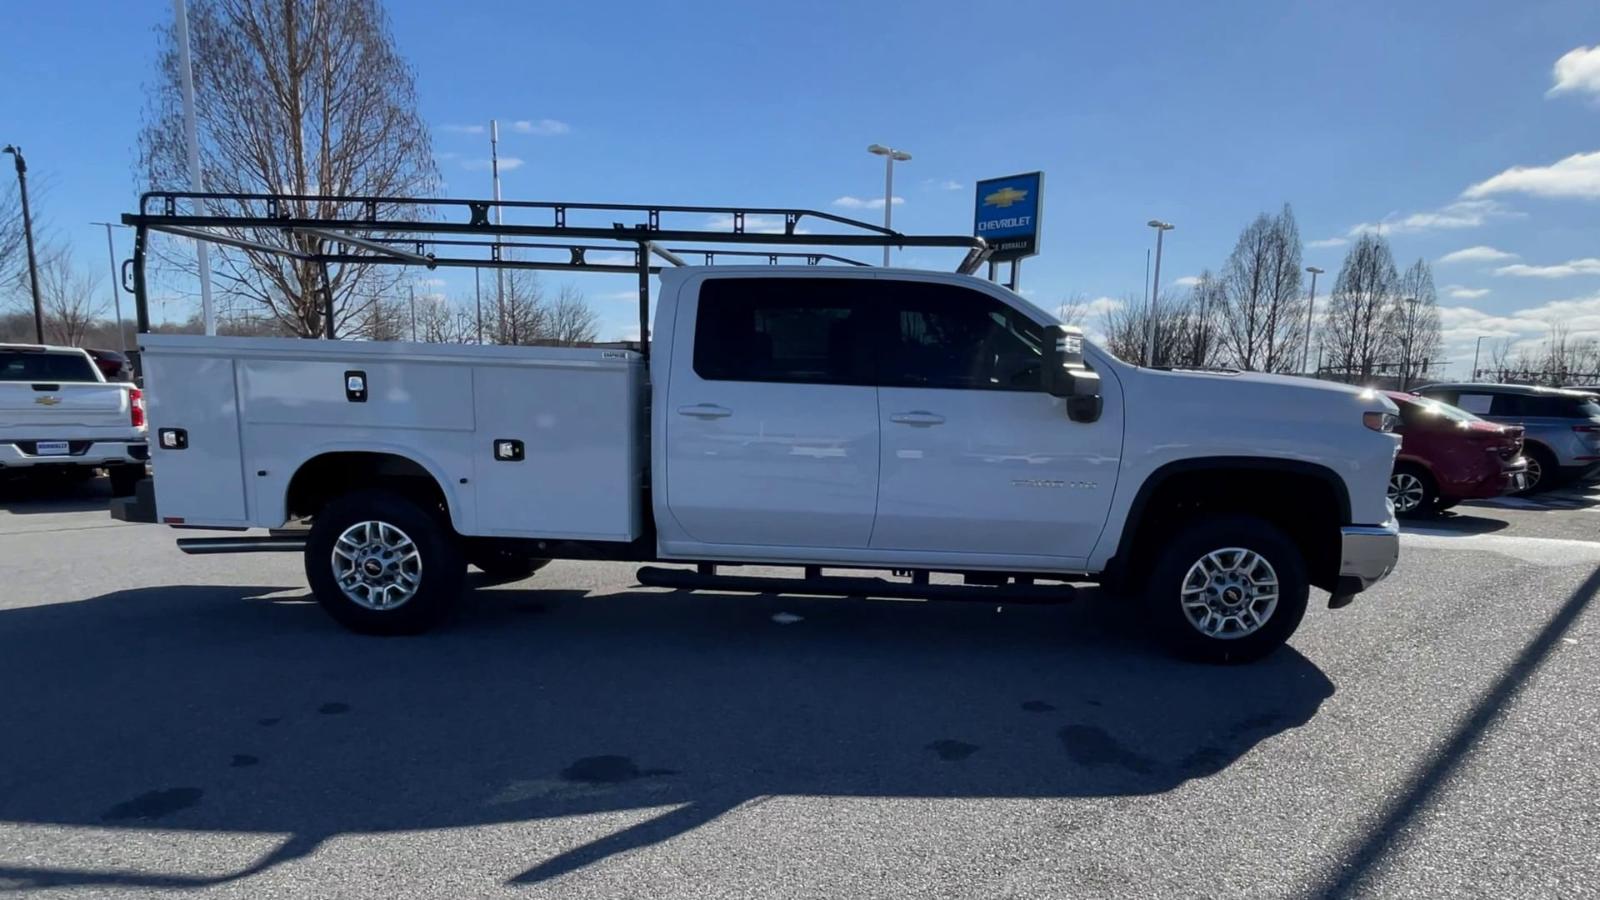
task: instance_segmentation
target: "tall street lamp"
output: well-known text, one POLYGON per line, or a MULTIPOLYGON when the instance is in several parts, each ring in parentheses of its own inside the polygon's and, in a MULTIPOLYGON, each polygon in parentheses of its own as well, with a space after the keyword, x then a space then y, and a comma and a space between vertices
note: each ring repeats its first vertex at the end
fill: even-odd
POLYGON ((1314 315, 1315 293, 1317 276, 1324 273, 1323 269, 1313 266, 1307 266, 1306 271, 1312 275, 1308 306, 1308 317, 1304 356, 1302 362, 1302 368, 1308 368, 1310 359, 1309 355, 1314 327, 1314 315))
POLYGON ((118 284, 119 274, 117 267, 112 228, 117 227, 127 227, 108 222, 93 222, 89 224, 105 226, 108 248, 108 256, 111 266, 111 279, 110 284, 113 295, 117 326, 117 332, 119 343, 119 350, 126 355, 127 348, 120 303, 120 292, 118 284))
POLYGON ((1476 340, 1471 381, 1478 382, 1478 377, 1479 354, 1481 350, 1481 342, 1489 335, 1480 335, 1476 340))
POLYGON ((1148 308, 1147 329, 1144 365, 1151 366, 1154 360, 1154 350, 1157 306, 1157 297, 1159 293, 1161 260, 1164 231, 1171 230, 1176 226, 1162 220, 1152 219, 1146 225, 1157 230, 1157 241, 1154 268, 1154 275, 1148 308))
MULTIPOLYGON (((874 143, 867 148, 870 153, 885 157, 886 165, 886 173, 884 207, 884 227, 887 231, 890 227, 893 198, 892 187, 894 162, 899 161, 908 161, 913 157, 907 152, 874 143)), ((889 266, 891 247, 885 243, 883 257, 883 266, 889 266)))
POLYGON ((20 147, 15 145, 6 145, 1 152, 13 155, 19 187, 27 256, 36 330, 36 342, 42 345, 45 341, 44 337, 42 304, 37 274, 36 260, 26 182, 26 164, 20 147))

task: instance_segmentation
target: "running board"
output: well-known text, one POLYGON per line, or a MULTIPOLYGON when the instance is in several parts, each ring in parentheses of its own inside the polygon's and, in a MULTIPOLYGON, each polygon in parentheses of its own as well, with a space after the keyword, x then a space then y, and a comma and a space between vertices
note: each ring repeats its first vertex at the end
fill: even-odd
POLYGON ((307 540, 302 536, 289 536, 269 535, 262 537, 229 537, 181 538, 176 541, 178 549, 186 554, 195 555, 258 552, 299 552, 304 550, 307 540))
POLYGON ((877 577, 822 576, 812 569, 802 578, 721 575, 711 572, 651 566, 639 568, 636 578, 641 585, 676 589, 841 597, 877 597, 901 599, 946 600, 998 603, 1060 604, 1074 599, 1075 587, 1067 584, 1036 585, 1030 584, 1010 584, 994 586, 931 584, 922 579, 913 582, 895 581, 877 577))

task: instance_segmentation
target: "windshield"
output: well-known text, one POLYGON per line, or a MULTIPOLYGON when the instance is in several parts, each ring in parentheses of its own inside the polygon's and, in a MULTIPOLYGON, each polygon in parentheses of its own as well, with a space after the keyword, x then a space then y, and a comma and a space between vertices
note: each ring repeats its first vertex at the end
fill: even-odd
POLYGON ((60 383, 65 382, 99 382, 98 373, 86 355, 76 353, 0 350, 0 382, 60 383))
POLYGON ((1448 420, 1460 423, 1483 422, 1481 418, 1458 407, 1436 400, 1419 396, 1412 398, 1412 402, 1421 414, 1438 416, 1448 420))

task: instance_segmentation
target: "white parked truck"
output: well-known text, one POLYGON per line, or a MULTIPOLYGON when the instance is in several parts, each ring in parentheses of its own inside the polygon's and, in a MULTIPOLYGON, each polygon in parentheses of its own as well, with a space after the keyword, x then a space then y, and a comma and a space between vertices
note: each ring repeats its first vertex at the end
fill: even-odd
POLYGON ((74 347, 0 343, 0 477, 27 477, 107 471, 116 496, 130 495, 144 474, 148 456, 144 404, 141 389, 129 383, 108 382, 88 352, 74 347))
MULTIPOLYGON (((664 267, 648 347, 521 347, 157 335, 142 338, 142 365, 152 404, 154 494, 118 508, 119 517, 187 527, 269 529, 269 534, 181 540, 188 551, 301 550, 314 595, 337 621, 363 632, 416 632, 439 622, 459 597, 467 564, 507 577, 527 576, 553 557, 691 564, 640 568, 643 584, 736 591, 977 599, 998 603, 1063 599, 1077 582, 1105 582, 1145 603, 1152 629, 1189 656, 1244 661, 1273 650, 1295 631, 1315 585, 1339 608, 1389 573, 1398 558, 1397 527, 1385 493, 1398 446, 1392 402, 1376 393, 1308 380, 1246 373, 1147 369, 1118 360, 1013 291, 968 274, 823 265, 664 267), (730 566, 794 566, 794 579, 730 575, 730 566), (828 570, 884 570, 886 577, 828 575, 828 570), (964 584, 930 579, 930 573, 958 573, 964 584)), ((640 239, 641 272, 654 247, 640 239)))

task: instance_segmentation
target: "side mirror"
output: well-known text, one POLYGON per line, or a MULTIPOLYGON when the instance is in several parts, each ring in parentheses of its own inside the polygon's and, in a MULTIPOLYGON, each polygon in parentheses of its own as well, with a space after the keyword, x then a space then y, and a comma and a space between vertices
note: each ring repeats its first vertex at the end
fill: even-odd
POLYGON ((1103 405, 1099 374, 1088 368, 1084 361, 1082 331, 1072 326, 1050 326, 1046 333, 1045 359, 1042 369, 1043 388, 1052 396, 1065 399, 1069 419, 1079 422, 1093 422, 1100 418, 1103 405))

